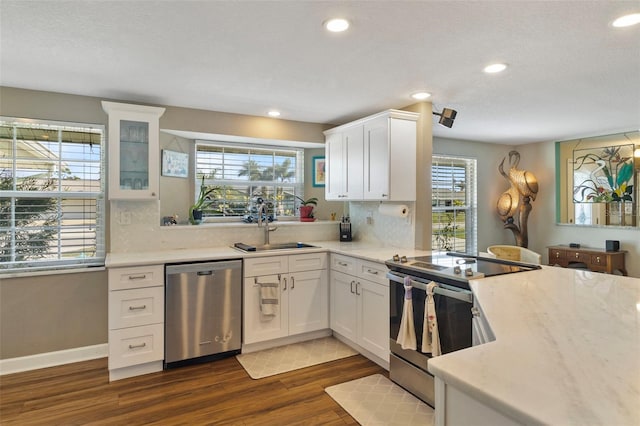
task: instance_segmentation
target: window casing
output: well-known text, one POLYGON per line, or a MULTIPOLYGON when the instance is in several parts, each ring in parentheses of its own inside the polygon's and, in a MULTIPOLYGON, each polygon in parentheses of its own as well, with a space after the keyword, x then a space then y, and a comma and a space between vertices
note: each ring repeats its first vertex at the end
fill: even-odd
POLYGON ((68 123, 0 117, 0 273, 22 272, 95 266, 103 266, 105 255, 104 174, 103 153, 105 129, 102 125, 68 123))
POLYGON ((477 161, 473 159, 439 155, 433 155, 432 160, 432 246, 433 250, 450 251, 461 251, 471 253, 477 253, 477 161))
POLYGON ((300 200, 304 195, 304 149, 231 144, 197 141, 196 148, 195 199, 203 183, 208 189, 214 189, 210 194, 207 206, 203 211, 205 219, 213 220, 234 219, 242 218, 246 221, 257 220, 257 201, 260 197, 268 204, 268 215, 275 219, 294 217, 300 200))

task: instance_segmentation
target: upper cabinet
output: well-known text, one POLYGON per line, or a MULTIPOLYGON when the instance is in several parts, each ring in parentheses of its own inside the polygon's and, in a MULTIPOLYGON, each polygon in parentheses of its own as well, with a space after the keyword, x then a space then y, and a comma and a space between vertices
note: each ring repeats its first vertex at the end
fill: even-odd
POLYGON ((159 197, 159 164, 160 160, 159 137, 159 119, 164 112, 164 108, 135 105, 102 101, 102 107, 109 117, 108 134, 109 171, 108 190, 109 199, 124 199, 153 200, 159 197))
POLYGON ((414 201, 416 197, 416 122, 420 114, 396 110, 388 110, 326 131, 326 174, 325 199, 330 200, 344 200, 414 201))

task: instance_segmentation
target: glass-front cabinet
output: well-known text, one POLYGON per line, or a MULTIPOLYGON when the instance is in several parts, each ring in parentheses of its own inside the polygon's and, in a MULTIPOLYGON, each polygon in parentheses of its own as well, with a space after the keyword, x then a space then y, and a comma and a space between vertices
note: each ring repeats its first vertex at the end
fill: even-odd
POLYGON ((135 105, 102 101, 102 107, 109 117, 108 148, 109 155, 108 192, 109 199, 129 199, 148 200, 157 199, 159 194, 159 163, 160 159, 159 140, 159 118, 165 112, 164 108, 135 105))

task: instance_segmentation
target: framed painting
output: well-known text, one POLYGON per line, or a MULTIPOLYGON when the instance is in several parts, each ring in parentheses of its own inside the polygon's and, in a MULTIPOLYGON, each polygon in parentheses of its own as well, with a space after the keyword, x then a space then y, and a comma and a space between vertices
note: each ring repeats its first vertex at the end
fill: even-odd
POLYGON ((167 150, 162 150, 162 176, 188 178, 188 170, 189 154, 167 150))
POLYGON ((326 161, 324 156, 316 156, 312 158, 312 187, 324 187, 325 183, 326 161))

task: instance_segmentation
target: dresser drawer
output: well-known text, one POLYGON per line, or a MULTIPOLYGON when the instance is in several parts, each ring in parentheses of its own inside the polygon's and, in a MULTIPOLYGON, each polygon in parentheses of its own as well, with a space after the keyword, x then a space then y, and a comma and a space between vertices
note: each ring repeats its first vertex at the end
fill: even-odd
POLYGON ((566 257, 566 251, 564 250, 553 249, 549 249, 549 261, 551 262, 555 260, 559 260, 567 258, 566 257))
POLYGON ((298 272, 327 269, 327 253, 309 253, 307 254, 293 255, 289 256, 289 272, 293 273, 298 272))
POLYGON ((113 291, 109 292, 109 327, 112 331, 114 329, 161 323, 164 321, 164 287, 157 286, 148 288, 113 291))
POLYGON ((270 256, 266 257, 262 257, 248 258, 244 259, 244 276, 246 277, 266 275, 281 274, 287 273, 289 269, 288 262, 288 256, 270 256))
POLYGON ((388 269, 385 264, 362 260, 359 260, 357 264, 358 268, 357 275, 361 278, 367 279, 374 282, 385 285, 388 285, 389 281, 386 276, 388 269))
POLYGON ((335 254, 331 254, 331 269, 337 271, 352 275, 357 275, 357 259, 351 257, 335 254))
POLYGON ((594 266, 605 267, 607 266, 607 256, 602 255, 598 255, 592 254, 590 263, 594 266))
POLYGON ((153 325, 141 326, 109 331, 109 370, 155 361, 163 360, 164 356, 164 324, 155 324, 153 325))
POLYGON ((567 251, 566 254, 567 261, 571 263, 574 262, 579 262, 587 264, 589 264, 591 260, 591 258, 590 254, 582 252, 574 251, 567 251))
POLYGON ((147 266, 120 268, 108 268, 108 275, 109 291, 118 290, 140 288, 155 286, 164 286, 164 265, 149 265, 147 266))

